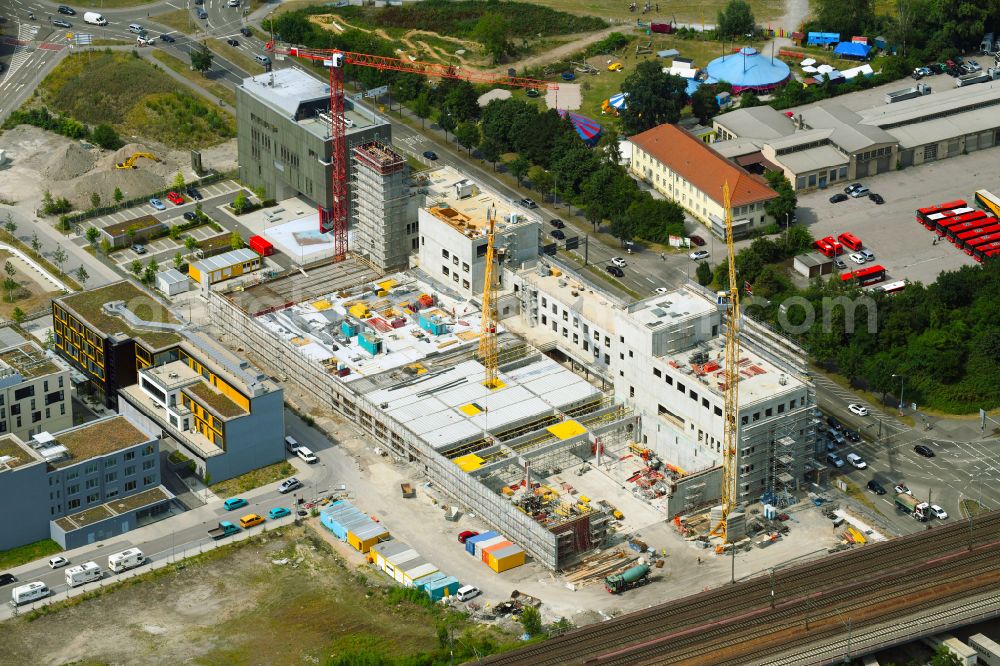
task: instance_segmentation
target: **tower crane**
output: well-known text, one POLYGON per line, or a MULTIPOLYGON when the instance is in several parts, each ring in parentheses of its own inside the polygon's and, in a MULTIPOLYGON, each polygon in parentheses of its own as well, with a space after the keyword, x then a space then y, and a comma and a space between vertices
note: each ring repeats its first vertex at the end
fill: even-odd
POLYGON ((330 49, 320 49, 277 44, 272 40, 265 45, 266 50, 278 56, 288 56, 320 62, 329 69, 329 78, 332 152, 332 208, 319 207, 320 232, 334 231, 334 261, 341 261, 347 253, 349 214, 349 199, 347 189, 347 155, 343 72, 346 64, 373 68, 383 71, 397 71, 433 78, 449 78, 478 83, 540 89, 554 90, 558 88, 557 84, 534 79, 461 69, 454 66, 330 49))
POLYGON ((723 474, 721 494, 721 518, 718 524, 713 527, 711 534, 721 536, 724 542, 728 540, 727 527, 727 519, 736 504, 736 476, 738 429, 738 394, 740 349, 739 338, 740 313, 738 288, 735 267, 730 191, 728 181, 723 186, 724 205, 726 217, 725 221, 729 285, 727 301, 729 309, 726 328, 725 363, 723 463, 723 474))
POLYGON ((495 258, 499 255, 495 246, 495 208, 491 207, 487 214, 488 229, 485 262, 484 287, 482 302, 481 328, 478 352, 479 358, 485 369, 485 376, 483 385, 492 390, 501 386, 498 376, 498 355, 497 338, 498 318, 496 304, 496 284, 494 270, 495 258))

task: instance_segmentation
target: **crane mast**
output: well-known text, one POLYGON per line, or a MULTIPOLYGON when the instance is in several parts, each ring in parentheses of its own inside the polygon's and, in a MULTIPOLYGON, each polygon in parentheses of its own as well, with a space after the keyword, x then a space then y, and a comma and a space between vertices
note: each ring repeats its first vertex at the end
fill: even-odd
POLYGON ((723 474, 721 493, 721 518, 710 534, 721 536, 724 542, 728 540, 727 529, 727 518, 736 505, 736 476, 738 433, 738 396, 740 351, 739 336, 739 322, 740 318, 739 295, 735 266, 730 191, 727 181, 723 189, 725 220, 729 286, 728 293, 728 319, 726 323, 724 409, 723 474))
POLYGON ((485 369, 485 377, 483 385, 490 389, 499 388, 497 336, 498 320, 496 305, 496 288, 494 266, 496 254, 495 241, 495 208, 490 208, 487 212, 488 224, 486 253, 485 258, 484 290, 482 300, 481 330, 478 351, 479 358, 485 369))

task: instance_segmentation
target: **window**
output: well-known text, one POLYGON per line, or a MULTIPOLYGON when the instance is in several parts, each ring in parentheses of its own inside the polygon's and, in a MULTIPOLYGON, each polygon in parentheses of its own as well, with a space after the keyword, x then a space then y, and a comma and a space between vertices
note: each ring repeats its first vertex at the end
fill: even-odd
POLYGON ((673 385, 673 378, 668 375, 666 376, 665 377, 665 382, 666 380, 667 385, 673 385))
POLYGON ((698 401, 698 396, 696 392, 692 389, 693 390, 689 390, 689 398, 696 402, 698 401))
POLYGON ((115 488, 116 489, 109 490, 105 493, 105 497, 106 499, 110 499, 119 495, 119 489, 115 488))
POLYGON ((11 415, 19 415, 21 412, 21 408, 20 404, 15 404, 11 405, 10 410, 11 415))
POLYGON ((462 283, 462 285, 464 289, 468 289, 470 288, 470 284, 469 280, 464 280, 463 278, 462 283))
POLYGON ((124 488, 125 493, 129 491, 135 490, 137 486, 137 482, 134 480, 130 480, 125 482, 124 488))
POLYGON ((85 486, 86 489, 91 489, 99 487, 99 479, 96 477, 86 479, 85 486))
POLYGON ((67 502, 67 510, 75 509, 80 507, 81 503, 81 499, 72 499, 67 502))
POLYGON ((589 351, 589 342, 588 340, 584 340, 583 343, 583 350, 585 351, 589 351))
POLYGON ((127 466, 124 470, 124 474, 127 476, 132 476, 136 474, 136 466, 132 465, 131 466, 127 466))
POLYGON ((453 281, 457 283, 459 280, 459 274, 457 271, 453 273, 452 276, 453 281))
POLYGON ((544 314, 542 314, 541 317, 541 321, 542 325, 547 325, 547 316, 544 314))
POLYGON ((148 476, 144 476, 143 481, 144 485, 147 486, 153 485, 155 482, 155 475, 146 475, 148 476))
POLYGON ((635 393, 634 386, 631 386, 630 384, 629 390, 630 398, 634 398, 635 397, 635 393))
POLYGON ((450 269, 446 266, 442 265, 442 274, 446 276, 450 276, 450 269))
POLYGON ((816 185, 816 175, 811 173, 808 177, 808 185, 811 187, 816 185))
POLYGON ((97 462, 93 463, 89 463, 84 469, 84 474, 89 475, 97 473, 98 468, 97 462))
POLYGON ((676 386, 678 391, 682 393, 686 393, 686 387, 681 382, 677 382, 676 386))
POLYGON ((632 349, 631 351, 630 349, 628 353, 629 357, 629 358, 633 358, 634 356, 632 349))
POLYGON ((123 457, 125 461, 133 460, 135 457, 135 451, 128 451, 126 452, 125 452, 123 457))
POLYGON ((442 257, 446 259, 448 259, 450 256, 449 251, 446 249, 442 249, 442 257))
POLYGON ((455 255, 452 257, 452 261, 453 265, 458 266, 459 264, 459 259, 457 255, 455 255))
POLYGON ((105 469, 110 468, 117 466, 118 462, 117 458, 109 458, 105 460, 104 465, 105 469))
POLYGON ((147 460, 143 462, 142 467, 143 470, 149 470, 154 468, 157 461, 153 460, 147 460))
POLYGON ((32 423, 36 423, 40 421, 41 421, 42 416, 40 411, 33 411, 32 414, 31 419, 32 423))
POLYGON ((709 408, 710 406, 708 399, 703 397, 702 400, 702 407, 705 408, 709 408))
POLYGON ((462 262, 462 271, 466 273, 470 272, 470 267, 468 263, 462 262))
POLYGON ((33 385, 25 387, 15 390, 14 397, 16 401, 18 401, 34 396, 35 394, 33 385))
POLYGON ((721 407, 717 406, 715 406, 713 410, 714 414, 717 416, 722 416, 723 414, 721 407))
POLYGON ((653 368, 653 373, 655 377, 660 378, 662 377, 662 371, 658 368, 653 368))
POLYGON ((748 421, 748 417, 746 416, 742 416, 741 419, 741 424, 743 425, 747 425, 748 421))
POLYGON ((94 493, 86 496, 86 503, 91 504, 96 503, 100 501, 100 493, 94 493))
POLYGON ((73 484, 66 487, 67 495, 74 495, 80 492, 80 484, 73 484))
POLYGON ((759 412, 755 412, 752 417, 753 422, 755 422, 759 421, 760 417, 760 413, 759 412))
POLYGON ((476 248, 476 255, 478 259, 486 256, 487 247, 484 243, 476 248))
POLYGON ((116 471, 112 471, 105 474, 105 482, 109 483, 116 481, 118 477, 118 473, 116 471))
POLYGON ((773 414, 773 409, 771 408, 767 408, 765 411, 765 416, 768 417, 772 416, 773 414))
POLYGON ((76 469, 67 473, 65 479, 67 480, 71 480, 75 479, 79 477, 79 471, 80 470, 76 469))
POLYGON ((146 456, 152 455, 154 452, 154 446, 150 444, 144 447, 143 451, 143 455, 146 456))
POLYGON ((780 414, 784 412, 785 411, 785 407, 784 404, 779 404, 777 408, 777 413, 780 414))

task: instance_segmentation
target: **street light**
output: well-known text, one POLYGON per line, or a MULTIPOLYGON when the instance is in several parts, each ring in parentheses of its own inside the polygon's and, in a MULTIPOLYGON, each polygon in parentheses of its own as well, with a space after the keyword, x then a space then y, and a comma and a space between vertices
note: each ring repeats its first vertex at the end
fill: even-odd
POLYGON ((904 413, 904 403, 903 399, 904 389, 904 382, 905 378, 903 375, 893 374, 892 375, 893 378, 900 378, 901 384, 900 396, 899 401, 899 414, 901 417, 904 413))

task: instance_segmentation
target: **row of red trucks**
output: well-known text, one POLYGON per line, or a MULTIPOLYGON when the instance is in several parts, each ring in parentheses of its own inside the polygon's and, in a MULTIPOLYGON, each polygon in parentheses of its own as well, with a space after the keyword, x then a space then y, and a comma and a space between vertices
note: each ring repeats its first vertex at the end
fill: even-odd
POLYGON ((853 251, 857 251, 863 249, 863 243, 858 237, 848 232, 840 234, 838 237, 829 236, 814 242, 814 246, 825 256, 833 258, 845 252, 844 248, 853 251))
POLYGON ((970 207, 965 200, 955 200, 916 210, 916 221, 937 234, 939 239, 946 239, 979 263, 1000 254, 1000 220, 986 211, 970 207))

